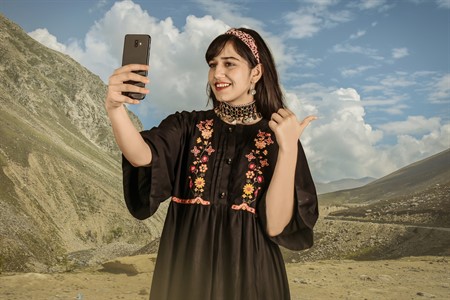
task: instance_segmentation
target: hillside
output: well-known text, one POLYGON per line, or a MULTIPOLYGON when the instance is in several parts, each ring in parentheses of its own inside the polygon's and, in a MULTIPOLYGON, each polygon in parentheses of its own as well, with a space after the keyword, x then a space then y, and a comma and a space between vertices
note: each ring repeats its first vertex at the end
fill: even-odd
POLYGON ((320 195, 320 204, 333 205, 366 204, 420 192, 436 185, 444 185, 449 183, 450 179, 450 148, 437 154, 407 166, 399 170, 359 188, 339 191, 320 195))
MULTIPOLYGON (((114 244, 121 245, 116 251, 119 256, 127 248, 135 248, 146 243, 159 234, 163 219, 160 215, 146 222, 138 222, 130 216, 123 203, 120 161, 121 157, 115 145, 103 104, 106 86, 100 79, 69 57, 45 47, 31 38, 19 27, 0 15, 0 174, 0 271, 46 271, 55 268, 68 268, 76 262, 70 261, 70 252, 101 248, 114 244)), ((141 126, 136 117, 132 116, 137 126, 141 126)))
POLYGON ((286 261, 311 261, 325 259, 347 259, 368 260, 395 259, 412 256, 450 256, 450 217, 450 150, 446 150, 435 155, 412 164, 380 179, 359 188, 320 195, 319 200, 321 211, 321 216, 315 228, 315 245, 309 250, 301 252, 284 251, 286 261))
POLYGON ((319 195, 333 192, 338 191, 356 188, 363 186, 375 180, 375 178, 369 177, 363 177, 365 178, 355 179, 347 178, 329 182, 325 183, 317 182, 315 182, 317 192, 319 195))

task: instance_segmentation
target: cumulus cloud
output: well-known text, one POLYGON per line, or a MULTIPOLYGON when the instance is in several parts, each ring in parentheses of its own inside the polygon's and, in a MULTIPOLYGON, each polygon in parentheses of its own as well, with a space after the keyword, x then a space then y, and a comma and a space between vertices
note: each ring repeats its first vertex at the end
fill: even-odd
POLYGON ((450 124, 442 124, 441 126, 420 137, 416 137, 406 134, 397 136, 397 143, 385 149, 385 153, 391 158, 396 160, 396 167, 397 169, 413 162, 430 156, 436 153, 450 148, 450 124))
MULTIPOLYGON (((366 122, 365 117, 366 112, 365 107, 370 100, 363 100, 355 88, 330 88, 311 83, 302 85, 287 93, 287 104, 297 115, 300 119, 310 114, 316 115, 320 118, 311 124, 301 139, 310 162, 313 167, 315 179, 319 181, 325 181, 330 178, 358 178, 366 176, 381 177, 419 159, 429 156, 450 147, 449 138, 450 125, 443 124, 440 118, 426 118, 422 116, 411 117, 404 121, 392 122, 381 125, 376 128, 366 122), (396 136, 396 143, 388 146, 382 142, 384 138, 389 136, 396 136)), ((383 105, 381 100, 372 100, 372 105, 383 105)))
MULTIPOLYGON (((106 82, 114 69, 120 66, 123 46, 123 38, 126 33, 149 33, 152 37, 152 42, 150 58, 151 69, 149 75, 151 82, 149 86, 151 92, 140 104, 132 108, 144 116, 151 119, 161 120, 161 116, 177 110, 191 110, 195 108, 200 109, 206 106, 206 93, 207 65, 204 59, 204 52, 212 39, 230 27, 222 21, 214 19, 209 16, 198 18, 194 16, 188 16, 183 30, 178 29, 173 23, 171 17, 164 20, 158 20, 132 1, 116 2, 106 14, 92 26, 82 42, 78 41, 69 47, 60 47, 61 51, 68 54, 97 74, 106 82)), ((58 45, 53 39, 47 37, 47 40, 40 39, 45 44, 58 45)))
MULTIPOLYGON (((403 97, 393 92, 401 88, 407 88, 415 84, 415 78, 402 73, 397 73, 381 78, 373 78, 374 84, 365 88, 364 92, 383 92, 382 97, 362 99, 357 89, 334 86, 322 86, 316 83, 306 83, 297 87, 290 87, 286 92, 287 105, 301 118, 313 114, 319 117, 307 130, 302 138, 315 179, 319 181, 326 181, 349 177, 357 178, 367 176, 380 177, 418 159, 435 153, 439 150, 448 147, 449 125, 441 125, 442 121, 435 118, 413 117, 404 121, 374 127, 366 121, 366 109, 401 110, 403 97), (391 146, 382 143, 384 136, 397 136, 397 142, 391 146)), ((182 28, 175 26, 170 17, 160 21, 132 1, 122 1, 114 4, 90 29, 83 40, 72 40, 66 44, 61 43, 44 28, 29 33, 37 40, 51 48, 68 54, 106 81, 114 69, 120 66, 124 34, 129 33, 149 33, 152 37, 150 84, 151 93, 141 104, 133 108, 146 123, 150 120, 154 120, 155 125, 165 116, 177 110, 206 109, 206 94, 207 66, 204 60, 204 52, 211 40, 229 28, 229 23, 253 26, 261 26, 260 22, 221 11, 221 18, 207 15, 202 17, 188 16, 182 28)), ((331 24, 345 21, 348 16, 344 13, 331 15, 324 14, 319 16, 318 11, 325 12, 327 7, 336 3, 332 0, 308 0, 316 10, 311 10, 311 19, 302 21, 311 26, 307 31, 295 33, 297 37, 313 34, 331 24)), ((281 69, 292 61, 302 60, 312 68, 318 61, 306 61, 305 56, 291 55, 282 38, 260 30, 268 42, 281 69)), ((450 77, 444 76, 432 86, 434 99, 445 99, 449 95, 448 84, 450 77)), ((344 45, 339 50, 354 53, 363 53, 371 49, 348 47, 344 45)), ((354 70, 348 69, 346 75, 351 75, 369 68, 363 66, 354 70)), ((377 56, 377 52, 372 50, 372 55, 377 56)))
POLYGON ((45 28, 39 28, 27 34, 29 34, 32 38, 51 49, 55 50, 59 52, 66 53, 66 51, 67 47, 63 44, 58 42, 56 37, 49 33, 49 31, 45 28))

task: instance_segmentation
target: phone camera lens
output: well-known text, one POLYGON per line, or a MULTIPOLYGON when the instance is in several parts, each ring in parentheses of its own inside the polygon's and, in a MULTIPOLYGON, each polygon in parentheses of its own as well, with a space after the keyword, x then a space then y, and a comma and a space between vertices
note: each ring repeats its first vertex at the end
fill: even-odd
POLYGON ((136 47, 138 47, 139 43, 139 41, 137 40, 135 40, 134 45, 136 47))

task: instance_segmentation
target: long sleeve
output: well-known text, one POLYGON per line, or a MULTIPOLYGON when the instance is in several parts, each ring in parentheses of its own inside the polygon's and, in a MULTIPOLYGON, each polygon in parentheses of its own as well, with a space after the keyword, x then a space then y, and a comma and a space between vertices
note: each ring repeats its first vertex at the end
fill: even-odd
MULTIPOLYGON (((294 213, 292 218, 281 234, 271 238, 272 241, 286 248, 293 250, 300 250, 310 248, 313 244, 313 229, 318 217, 318 207, 317 196, 314 184, 303 148, 299 141, 298 155, 295 176, 294 207, 294 213)), ((263 195, 258 208, 260 218, 263 228, 266 228, 267 221, 266 216, 266 206, 265 195, 263 195)))
POLYGON ((152 154, 152 161, 151 166, 145 167, 134 167, 122 156, 123 182, 124 196, 127 207, 132 215, 138 219, 144 219, 149 217, 155 213, 161 203, 172 195, 175 171, 179 162, 179 154, 181 146, 184 142, 183 125, 181 114, 175 114, 168 117, 157 127, 155 127, 150 130, 141 132, 141 134, 151 150, 152 154))

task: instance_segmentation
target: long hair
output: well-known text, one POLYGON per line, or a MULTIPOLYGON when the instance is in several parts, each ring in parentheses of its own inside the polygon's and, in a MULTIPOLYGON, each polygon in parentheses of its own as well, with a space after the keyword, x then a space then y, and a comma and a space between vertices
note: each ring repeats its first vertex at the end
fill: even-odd
MULTIPOLYGON (((284 97, 279 84, 278 76, 274 60, 269 48, 259 34, 254 30, 243 28, 239 28, 239 30, 251 35, 255 40, 258 50, 263 73, 262 76, 255 86, 256 93, 254 97, 256 101, 256 106, 262 117, 269 120, 271 117, 272 113, 276 112, 281 108, 285 107, 284 102, 284 97)), ((215 38, 211 43, 206 51, 205 58, 207 63, 211 61, 214 57, 218 56, 228 42, 232 44, 236 52, 247 61, 252 70, 258 64, 256 59, 247 45, 237 37, 231 34, 222 34, 215 38)), ((208 85, 208 89, 209 101, 211 99, 215 108, 219 103, 214 94, 211 87, 208 85)))

